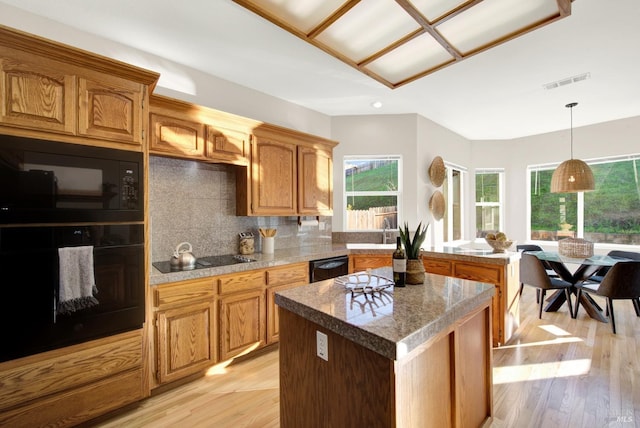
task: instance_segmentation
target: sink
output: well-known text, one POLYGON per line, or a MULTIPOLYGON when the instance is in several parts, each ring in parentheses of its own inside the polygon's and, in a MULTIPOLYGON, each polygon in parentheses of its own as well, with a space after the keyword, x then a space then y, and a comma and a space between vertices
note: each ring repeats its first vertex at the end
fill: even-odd
POLYGON ((388 249, 393 250, 396 248, 396 244, 384 244, 362 243, 347 243, 346 245, 347 249, 365 249, 363 250, 369 249, 373 250, 380 249, 388 249))

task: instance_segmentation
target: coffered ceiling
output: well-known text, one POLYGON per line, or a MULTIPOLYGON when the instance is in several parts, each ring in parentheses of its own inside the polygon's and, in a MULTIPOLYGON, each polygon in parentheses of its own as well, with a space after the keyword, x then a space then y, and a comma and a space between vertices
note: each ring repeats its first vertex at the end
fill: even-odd
POLYGON ((481 52, 569 15, 571 8, 571 0, 353 0, 317 0, 293 1, 271 0, 234 0, 234 1, 378 81, 391 88, 396 88, 481 52))
MULTIPOLYGON (((575 101, 580 103, 573 116, 574 127, 640 115, 640 56, 637 45, 640 38, 640 0, 576 0, 570 3, 570 15, 557 19, 556 14, 567 15, 565 0, 508 0, 513 4, 538 5, 520 15, 544 23, 548 20, 556 20, 533 31, 524 23, 524 34, 514 37, 515 27, 503 29, 505 17, 512 17, 513 7, 477 15, 473 24, 460 25, 466 35, 454 41, 442 26, 455 24, 453 18, 434 24, 456 6, 490 7, 496 0, 360 0, 267 0, 273 7, 288 10, 316 4, 314 16, 333 16, 321 8, 335 10, 336 4, 353 4, 349 10, 372 14, 371 18, 330 32, 316 31, 314 36, 336 53, 320 48, 232 0, 108 0, 0 0, 0 23, 119 59, 120 52, 103 46, 92 37, 78 37, 76 30, 105 38, 309 108, 331 116, 345 115, 417 113, 471 140, 508 139, 569 128, 565 104, 575 101), (441 27, 441 36, 450 47, 440 44, 435 59, 413 58, 411 53, 383 63, 381 54, 388 45, 389 23, 397 20, 411 24, 389 39, 400 40, 415 33, 413 41, 441 27), (406 12, 412 4, 429 23, 406 12), (404 72, 393 71, 394 64, 404 63, 404 72), (393 6, 393 12, 379 13, 393 6), (378 100, 380 108, 371 107, 378 100)), ((318 22, 293 21, 287 14, 287 20, 305 30, 318 28, 318 22)), ((347 20, 348 11, 339 17, 347 20)))

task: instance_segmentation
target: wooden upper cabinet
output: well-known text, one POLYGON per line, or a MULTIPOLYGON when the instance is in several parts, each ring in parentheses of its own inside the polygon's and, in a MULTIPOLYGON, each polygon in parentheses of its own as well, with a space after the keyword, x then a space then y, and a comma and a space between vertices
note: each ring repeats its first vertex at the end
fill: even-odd
POLYGON ((150 151, 170 154, 175 154, 189 157, 204 158, 204 125, 199 123, 159 114, 152 113, 150 117, 151 138, 150 139, 150 151))
POLYGON ((8 28, 0 26, 0 128, 21 128, 29 131, 20 132, 12 129, 7 132, 50 139, 50 134, 57 134, 61 141, 84 144, 104 145, 141 151, 148 119, 144 111, 148 96, 159 78, 159 74, 108 58, 8 28))
POLYGON ((252 145, 251 166, 251 194, 252 212, 256 215, 296 215, 297 209, 296 189, 297 185, 297 148, 295 144, 284 142, 268 137, 256 137, 252 145))
POLYGON ((43 130, 59 133, 74 134, 76 129, 76 95, 77 89, 75 76, 64 72, 59 72, 45 64, 38 64, 2 56, 0 60, 0 92, 2 99, 0 122, 7 125, 43 130))
POLYGON ((332 215, 333 182, 332 150, 336 142, 311 135, 272 125, 264 124, 253 130, 251 145, 251 160, 250 169, 237 173, 237 215, 265 215, 280 216, 303 215, 332 215))
POLYGON ((134 82, 104 76, 100 81, 96 81, 83 78, 79 78, 79 114, 78 133, 82 135, 134 144, 143 144, 143 102, 145 95, 145 90, 144 86, 134 82))
POLYGON ((332 155, 331 151, 313 147, 300 146, 298 149, 298 212, 302 215, 332 215, 333 211, 333 172, 332 155))
POLYGON ((220 126, 206 125, 206 148, 205 153, 207 158, 214 160, 227 161, 234 163, 246 164, 249 158, 250 136, 247 132, 227 128, 220 126))
POLYGON ((163 96, 152 95, 150 105, 150 126, 151 130, 150 147, 150 152, 154 154, 198 160, 243 165, 248 165, 249 161, 250 133, 249 128, 253 122, 237 116, 163 96))

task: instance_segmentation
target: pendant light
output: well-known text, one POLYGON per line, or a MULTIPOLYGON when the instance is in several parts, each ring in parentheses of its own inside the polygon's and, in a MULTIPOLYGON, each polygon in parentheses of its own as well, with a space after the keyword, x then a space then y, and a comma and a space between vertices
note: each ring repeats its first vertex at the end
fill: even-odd
POLYGON ((551 193, 574 193, 578 192, 591 191, 595 189, 595 182, 593 174, 589 166, 584 161, 577 159, 573 159, 573 134, 572 111, 573 107, 577 106, 577 102, 573 102, 566 105, 565 107, 570 108, 571 114, 571 129, 570 133, 571 149, 571 159, 561 163, 553 173, 551 181, 551 193))

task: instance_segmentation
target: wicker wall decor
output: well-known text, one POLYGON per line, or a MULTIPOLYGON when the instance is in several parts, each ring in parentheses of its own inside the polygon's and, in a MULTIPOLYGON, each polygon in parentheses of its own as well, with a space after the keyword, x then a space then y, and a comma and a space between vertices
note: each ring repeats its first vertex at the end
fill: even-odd
POLYGON ((573 258, 588 258, 594 255, 594 245, 592 242, 579 238, 566 238, 558 241, 558 252, 563 256, 573 258))
POLYGON ((436 156, 433 160, 429 168, 429 176, 432 183, 435 187, 439 187, 443 184, 445 177, 446 172, 444 162, 440 156, 436 156))
POLYGON ((438 190, 436 190, 430 199, 429 204, 429 208, 435 220, 438 221, 442 219, 444 215, 445 209, 445 202, 443 194, 438 190))

